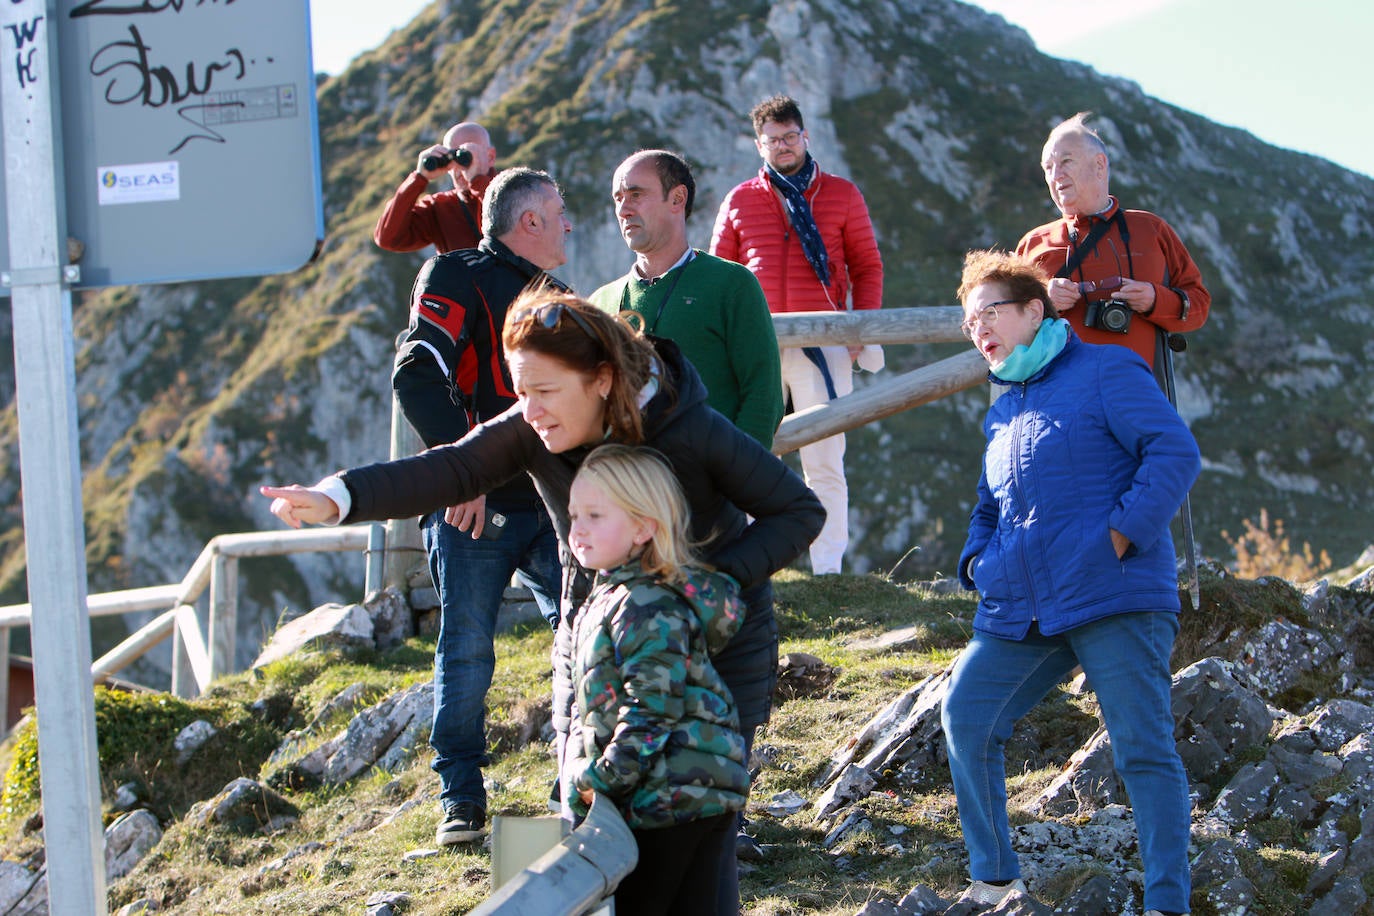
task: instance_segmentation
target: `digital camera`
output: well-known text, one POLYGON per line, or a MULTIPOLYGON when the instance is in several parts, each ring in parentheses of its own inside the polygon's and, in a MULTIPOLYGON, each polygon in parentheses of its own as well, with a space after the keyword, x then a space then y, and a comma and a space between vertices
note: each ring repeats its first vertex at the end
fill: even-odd
POLYGON ((1129 331, 1133 314, 1129 304, 1121 299, 1112 298, 1105 300, 1092 301, 1087 303, 1084 319, 1084 324, 1088 327, 1113 333, 1124 334, 1129 331))
POLYGON ((432 171, 442 168, 452 162, 456 162, 461 167, 466 167, 472 163, 473 155, 470 150, 461 148, 449 150, 445 153, 428 155, 421 161, 425 171, 432 171))

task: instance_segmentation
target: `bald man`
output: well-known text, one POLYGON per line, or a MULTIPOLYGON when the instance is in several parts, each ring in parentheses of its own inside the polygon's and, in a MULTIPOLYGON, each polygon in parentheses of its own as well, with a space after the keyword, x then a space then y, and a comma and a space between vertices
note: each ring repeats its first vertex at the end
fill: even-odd
POLYGON ((474 122, 462 122, 450 128, 441 143, 423 150, 417 158, 417 167, 398 188, 379 219, 374 231, 374 240, 381 249, 399 252, 414 251, 433 245, 438 253, 476 247, 482 236, 482 199, 487 186, 495 173, 496 151, 485 128, 474 122), (445 174, 451 178, 453 188, 434 194, 425 194, 431 181, 440 180, 445 174), (469 159, 466 164, 460 164, 459 158, 469 159), (467 156, 454 156, 466 151, 467 156))

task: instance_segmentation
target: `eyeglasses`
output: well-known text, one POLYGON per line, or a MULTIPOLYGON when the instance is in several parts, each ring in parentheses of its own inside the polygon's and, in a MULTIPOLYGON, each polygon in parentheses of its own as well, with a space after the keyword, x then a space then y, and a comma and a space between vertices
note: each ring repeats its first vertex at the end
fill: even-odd
POLYGON ((764 135, 759 138, 759 142, 763 145, 769 148, 776 148, 780 145, 793 146, 797 144, 801 138, 803 132, 796 130, 791 130, 779 136, 773 137, 764 135))
POLYGON ((594 341, 599 343, 600 339, 589 323, 572 308, 562 302, 555 302, 526 310, 515 316, 515 320, 522 321, 533 319, 547 329, 552 330, 557 328, 564 314, 568 315, 585 334, 594 341))
POLYGON ((1000 300, 983 307, 975 316, 965 319, 960 326, 960 330, 965 337, 972 341, 976 327, 991 328, 997 321, 999 314, 997 307, 1015 304, 1019 304, 1022 300, 1000 300))

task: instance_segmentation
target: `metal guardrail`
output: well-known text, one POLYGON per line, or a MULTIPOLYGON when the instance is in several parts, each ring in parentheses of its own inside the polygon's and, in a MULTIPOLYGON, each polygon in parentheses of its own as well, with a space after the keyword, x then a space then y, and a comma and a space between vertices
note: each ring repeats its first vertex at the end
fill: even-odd
MULTIPOLYGON (((92 663, 91 675, 96 684, 107 679, 169 637, 174 637, 172 692, 182 697, 201 693, 215 677, 234 671, 238 606, 238 561, 243 558, 317 552, 366 551, 367 559, 366 594, 381 586, 383 553, 382 526, 369 524, 343 527, 227 534, 210 539, 180 583, 96 594, 88 597, 87 608, 91 617, 162 609, 166 610, 92 663), (201 627, 195 604, 209 589, 208 639, 201 627)), ((27 604, 0 607, 0 670, 8 670, 9 629, 30 624, 33 609, 27 604)), ((0 678, 0 711, 8 707, 8 678, 0 678)))

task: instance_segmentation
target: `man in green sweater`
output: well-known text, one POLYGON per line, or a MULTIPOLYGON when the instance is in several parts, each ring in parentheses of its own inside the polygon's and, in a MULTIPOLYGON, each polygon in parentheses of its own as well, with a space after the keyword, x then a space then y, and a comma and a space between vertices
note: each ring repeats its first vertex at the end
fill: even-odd
POLYGON ((701 376, 707 388, 709 405, 768 448, 783 414, 780 361, 771 315, 758 281, 747 268, 689 247, 686 222, 694 204, 695 182, 687 163, 676 154, 658 149, 635 152, 614 173, 612 195, 620 231, 636 257, 629 274, 598 289, 590 300, 611 315, 630 310, 641 316, 647 333, 675 341, 701 376))

